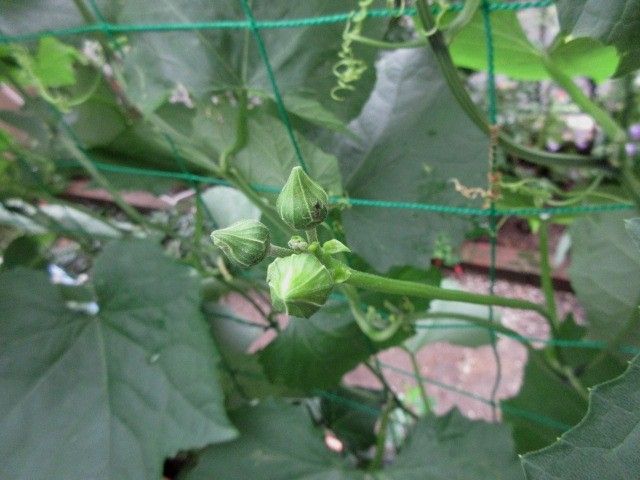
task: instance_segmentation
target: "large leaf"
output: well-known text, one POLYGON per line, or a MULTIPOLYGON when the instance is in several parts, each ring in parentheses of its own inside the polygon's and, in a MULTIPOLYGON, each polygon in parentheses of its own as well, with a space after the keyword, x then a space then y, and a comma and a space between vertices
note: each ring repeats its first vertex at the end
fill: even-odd
MULTIPOLYGON (((569 384, 564 378, 560 378, 557 373, 550 370, 544 359, 549 352, 536 352, 529 357, 520 393, 515 397, 502 402, 504 416, 514 427, 514 436, 520 452, 532 451, 548 445, 556 439, 558 434, 576 423, 586 410, 586 403, 569 384)), ((601 361, 593 363, 594 359, 604 353, 595 349, 581 348, 580 343, 587 331, 585 327, 576 324, 570 315, 560 326, 556 339, 565 343, 566 347, 555 347, 554 352, 562 358, 567 366, 573 369, 582 385, 587 388, 615 377, 624 371, 625 364, 612 354, 605 354, 601 361)))
POLYGON ((260 220, 260 210, 240 191, 231 187, 223 186, 217 186, 208 189, 201 194, 201 198, 206 208, 213 218, 218 228, 225 228, 238 221, 247 219, 256 220, 260 220))
POLYGON ((640 218, 633 218, 625 221, 625 227, 629 235, 632 239, 639 250, 640 248, 640 218))
POLYGON ((346 448, 352 451, 362 451, 374 444, 376 440, 376 426, 382 405, 385 400, 385 394, 382 390, 374 391, 356 387, 349 387, 341 385, 332 392, 316 392, 320 397, 322 418, 324 423, 344 444, 346 448))
POLYGON ((628 328, 628 334, 625 338, 625 343, 640 345, 640 328, 629 328, 637 318, 640 299, 640 256, 635 245, 625 230, 624 218, 634 214, 609 212, 609 213, 586 216, 574 222, 571 227, 572 247, 572 263, 569 271, 572 285, 581 303, 587 311, 590 336, 597 339, 610 340, 623 329, 628 328))
POLYGON ((482 479, 517 480, 523 478, 508 427, 471 421, 454 411, 441 418, 428 417, 419 421, 407 444, 393 464, 382 470, 366 474, 348 467, 324 447, 317 431, 312 428, 308 415, 302 407, 287 406, 280 402, 268 401, 256 407, 239 410, 232 417, 242 433, 240 439, 230 443, 209 447, 203 451, 195 468, 184 475, 181 480, 207 480, 213 478, 223 478, 231 480, 250 478, 336 480, 373 478, 381 480, 475 480, 482 479))
MULTIPOLYGON (((285 128, 277 119, 268 114, 264 108, 256 108, 249 112, 247 121, 248 139, 246 144, 230 161, 232 165, 240 170, 249 182, 279 188, 284 185, 293 167, 299 165, 293 146, 285 128)), ((195 117, 193 135, 194 141, 208 151, 215 155, 229 146, 235 137, 235 120, 238 109, 229 102, 221 100, 219 105, 207 107, 195 117)), ((302 136, 297 135, 302 154, 310 175, 332 194, 340 194, 342 190, 340 174, 336 158, 326 153, 302 136)))
POLYGON ((636 357, 624 374, 618 378, 598 386, 591 390, 588 413, 580 424, 560 437, 555 444, 541 451, 526 455, 521 461, 528 480, 547 480, 559 478, 570 480, 612 480, 640 478, 640 458, 638 454, 640 442, 640 357, 636 357))
POLYGON ((600 0, 558 0, 556 3, 561 27, 564 32, 575 37, 590 37, 598 39, 608 45, 614 45, 618 50, 621 56, 621 62, 617 74, 624 74, 640 67, 640 0, 610 0, 605 2, 600 0))
MULTIPOLYGON (((361 140, 343 145, 339 154, 349 195, 368 199, 431 203, 461 206, 472 203, 454 190, 451 179, 456 178, 468 186, 486 187, 488 140, 463 112, 451 94, 431 50, 399 50, 385 56, 377 63, 378 77, 375 88, 362 113, 350 126, 361 140)), ((355 206, 342 213, 349 245, 377 269, 383 271, 394 265, 408 265, 423 266, 428 264, 438 233, 446 231, 454 244, 461 240, 467 225, 466 220, 451 215, 427 213, 422 211, 355 206)))
MULTIPOLYGON (((213 91, 243 86, 271 93, 272 88, 253 36, 248 30, 222 30, 181 31, 130 35, 131 52, 125 57, 125 75, 129 82, 130 92, 144 110, 154 109, 165 99, 176 84, 181 83, 199 99, 213 91)), ((344 27, 341 23, 300 28, 270 29, 261 32, 278 85, 282 91, 290 93, 311 92, 332 108, 347 116, 353 116, 365 100, 374 78, 374 69, 367 70, 355 93, 342 103, 328 101, 330 89, 336 84, 331 69, 336 62, 344 27)), ((213 3, 205 0, 163 0, 159 3, 149 0, 137 0, 124 3, 116 19, 120 23, 169 23, 174 22, 193 23, 207 21, 246 20, 240 1, 233 0, 220 0, 213 3)), ((251 2, 256 20, 293 19, 348 11, 356 8, 356 0, 311 0, 303 2, 280 1, 251 2)), ((380 35, 385 22, 367 21, 367 34, 380 35)), ((358 56, 371 63, 375 56, 375 49, 358 48, 358 56)))
MULTIPOLYGON (((513 78, 523 80, 540 80, 550 78, 542 57, 547 54, 531 44, 524 33, 515 12, 503 12, 493 12, 491 16, 495 65, 496 72, 508 75, 513 78)), ((578 38, 559 42, 548 52, 548 56, 562 71, 571 76, 586 76, 601 82, 614 74, 618 65, 619 58, 615 48, 602 45, 598 40, 589 38, 578 38)), ((482 15, 479 11, 471 21, 456 35, 450 46, 450 52, 456 65, 477 70, 487 71, 486 37, 482 15)))
POLYGON ((522 473, 514 447, 509 428, 504 425, 487 423, 479 421, 471 421, 462 416, 456 409, 440 418, 429 416, 419 421, 407 444, 393 464, 388 468, 383 470, 383 474, 379 478, 393 480, 477 480, 481 479, 510 480, 523 479, 522 473))
POLYGON ((231 439, 236 433, 226 418, 216 374, 217 354, 199 309, 199 280, 192 270, 164 256, 157 245, 143 241, 121 241, 109 244, 96 260, 93 277, 99 311, 94 315, 70 310, 56 288, 50 284, 45 274, 24 269, 15 269, 0 275, 0 389, 0 452, 5 460, 0 467, 0 477, 7 478, 52 479, 158 479, 164 458, 182 450, 231 439))
POLYGON ((580 397, 572 387, 562 380, 545 364, 542 352, 536 352, 529 357, 526 368, 521 389, 517 396, 501 402, 504 418, 513 426, 515 442, 520 453, 539 449, 550 444, 564 431, 571 426, 576 424, 584 414, 587 406, 585 401, 580 397))
POLYGON ((246 407, 233 413, 232 418, 241 433, 241 437, 233 442, 209 447, 200 454, 197 465, 181 477, 181 480, 208 480, 215 478, 230 480, 242 480, 254 478, 262 478, 272 480, 335 480, 362 479, 363 475, 348 468, 341 459, 326 448, 321 437, 321 432, 314 428, 307 412, 303 406, 290 406, 280 401, 268 400, 255 407, 246 407))
POLYGON ((260 353, 260 361, 271 381, 307 391, 317 388, 326 388, 336 386, 343 375, 380 349, 396 345, 406 338, 408 332, 400 331, 389 340, 376 345, 362 332, 346 307, 342 306, 328 306, 308 319, 291 317, 289 325, 266 347, 260 353))

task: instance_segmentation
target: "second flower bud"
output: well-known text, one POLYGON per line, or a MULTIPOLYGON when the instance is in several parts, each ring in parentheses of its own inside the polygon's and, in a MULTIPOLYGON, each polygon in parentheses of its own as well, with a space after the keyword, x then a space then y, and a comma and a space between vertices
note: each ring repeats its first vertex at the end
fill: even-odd
POLYGON ((287 181, 277 199, 276 206, 279 214, 283 221, 293 228, 303 230, 311 228, 323 222, 327 215, 328 211, 328 196, 322 187, 311 179, 300 166, 293 168, 287 181))

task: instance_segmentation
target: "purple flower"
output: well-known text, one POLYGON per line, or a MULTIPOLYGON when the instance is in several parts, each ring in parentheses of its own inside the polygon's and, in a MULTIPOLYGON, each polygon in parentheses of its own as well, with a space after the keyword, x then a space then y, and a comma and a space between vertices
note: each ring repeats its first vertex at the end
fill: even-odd
POLYGON ((633 157, 637 155, 638 151, 638 145, 634 143, 626 143, 625 146, 625 151, 628 157, 633 157))
POLYGON ((628 130, 630 138, 635 141, 640 141, 640 123, 635 123, 630 126, 628 130))
POLYGON ((552 139, 548 139, 546 142, 546 146, 547 150, 551 152, 555 152, 559 151, 561 147, 560 143, 552 139))

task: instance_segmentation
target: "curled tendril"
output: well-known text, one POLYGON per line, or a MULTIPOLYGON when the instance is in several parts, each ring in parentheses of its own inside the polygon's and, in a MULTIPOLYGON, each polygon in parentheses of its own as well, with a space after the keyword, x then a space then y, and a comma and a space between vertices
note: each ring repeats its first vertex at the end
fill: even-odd
POLYGON ((451 7, 450 3, 446 0, 436 0, 437 9, 435 17, 434 26, 430 30, 421 32, 425 37, 429 37, 435 33, 442 28, 442 21, 445 15, 451 7))
POLYGON ((368 67, 365 61, 354 56, 352 45, 355 38, 360 36, 363 27, 363 23, 367 16, 369 7, 374 0, 360 0, 358 3, 359 10, 352 12, 343 32, 340 52, 338 53, 339 60, 333 67, 333 73, 337 80, 337 85, 331 90, 330 94, 333 99, 337 101, 343 101, 344 97, 340 95, 340 92, 347 91, 352 91, 356 89, 352 84, 359 80, 368 67))

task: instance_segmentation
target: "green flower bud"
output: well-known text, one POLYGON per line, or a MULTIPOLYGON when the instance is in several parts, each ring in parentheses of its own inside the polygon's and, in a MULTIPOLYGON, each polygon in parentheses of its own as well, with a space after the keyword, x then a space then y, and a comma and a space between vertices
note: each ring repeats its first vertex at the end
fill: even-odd
POLYGON ((302 253, 275 259, 269 266, 267 272, 267 281, 270 287, 272 305, 277 311, 281 311, 294 316, 308 318, 320 308, 325 302, 334 285, 334 281, 330 272, 313 254, 302 253))
POLYGON ((276 205, 280 217, 290 226, 297 229, 308 229, 323 222, 327 215, 328 196, 321 186, 316 183, 306 174, 302 168, 298 166, 293 168, 287 181, 278 197, 276 205))
POLYGON ((306 251, 309 245, 307 241, 305 241, 302 237, 298 236, 293 236, 288 242, 288 247, 291 249, 299 252, 306 251))
POLYGON ((242 267, 246 268, 255 265, 264 259, 268 252, 270 244, 270 233, 268 228, 260 222, 253 220, 243 220, 233 224, 227 228, 216 230, 211 233, 211 238, 214 244, 221 249, 228 259, 242 267))

